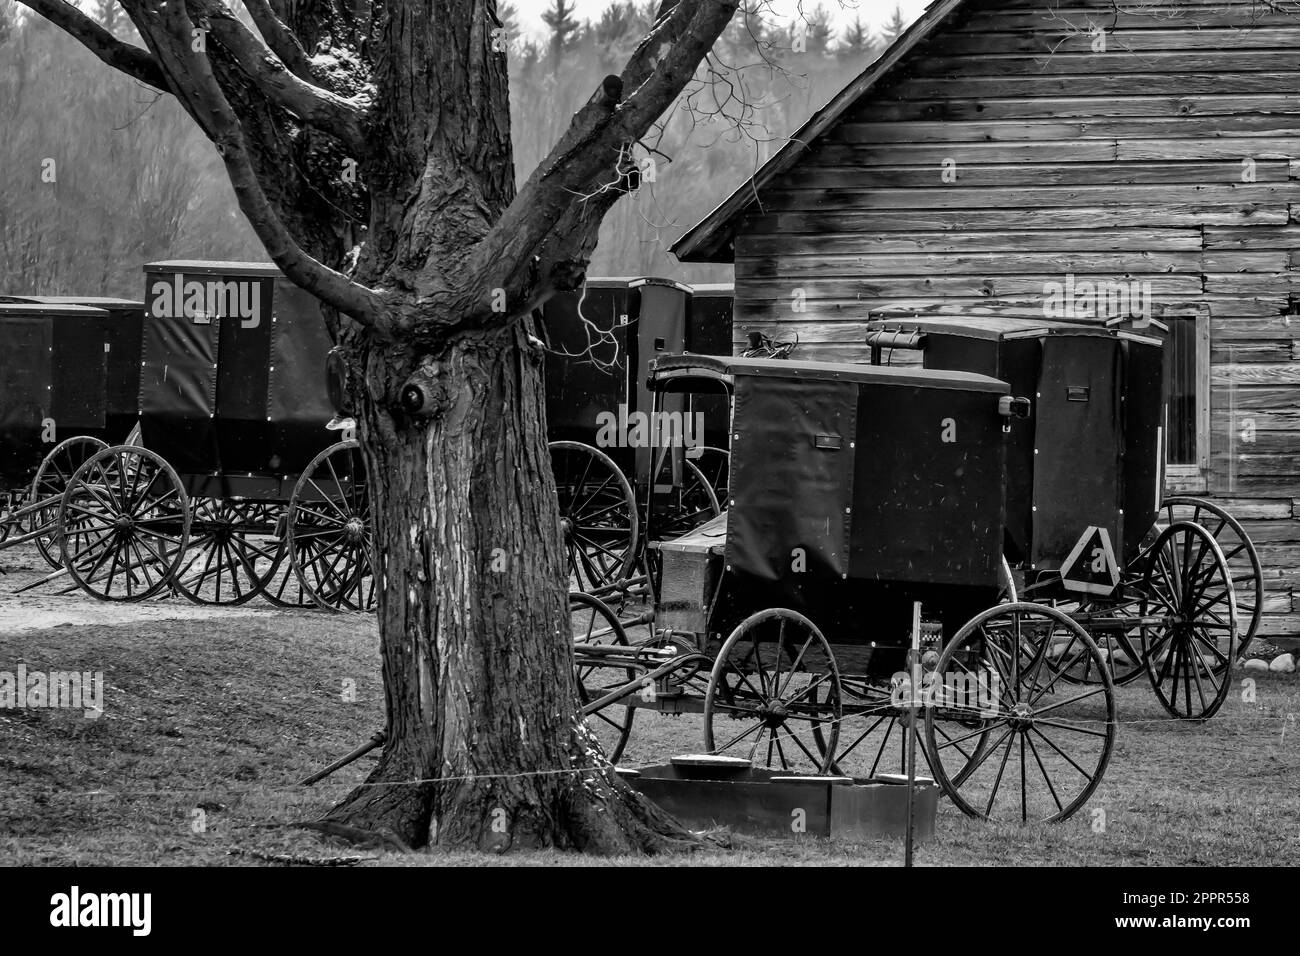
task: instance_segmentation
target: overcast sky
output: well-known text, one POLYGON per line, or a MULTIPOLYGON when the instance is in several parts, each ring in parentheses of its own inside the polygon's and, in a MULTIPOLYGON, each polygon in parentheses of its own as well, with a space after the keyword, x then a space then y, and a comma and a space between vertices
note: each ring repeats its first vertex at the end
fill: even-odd
MULTIPOLYGON (((900 7, 906 20, 911 23, 925 8, 930 0, 819 0, 831 13, 834 20, 841 29, 859 15, 864 23, 875 29, 888 19, 896 4, 900 7)), ((543 34, 545 29, 540 14, 550 6, 550 0, 515 0, 525 28, 537 35, 543 34)), ((610 5, 611 0, 576 0, 576 14, 579 20, 597 20, 603 9, 610 5)), ((796 17, 800 0, 772 0, 771 7, 777 16, 796 17)), ((803 0, 803 10, 815 9, 818 0, 803 0)))

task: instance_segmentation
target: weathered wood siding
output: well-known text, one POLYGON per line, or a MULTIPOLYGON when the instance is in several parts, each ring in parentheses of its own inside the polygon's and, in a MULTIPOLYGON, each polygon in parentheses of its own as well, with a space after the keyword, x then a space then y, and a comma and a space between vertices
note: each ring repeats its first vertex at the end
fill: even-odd
POLYGON ((1300 27, 1300 14, 1272 13, 1264 4, 1194 0, 1125 4, 1118 15, 1110 0, 975 0, 964 15, 930 39, 875 93, 856 105, 796 166, 765 190, 735 234, 736 342, 755 329, 779 336, 797 330, 803 356, 860 360, 868 309, 905 299, 1042 302, 1044 284, 1072 273, 1083 279, 1149 281, 1157 301, 1208 305, 1211 317, 1211 458, 1205 488, 1242 516, 1259 548, 1270 590, 1263 636, 1300 635, 1300 314, 1300 27), (1106 28, 1106 52, 1093 52, 1092 23, 1106 28), (942 181, 945 162, 956 163, 957 182, 942 181))

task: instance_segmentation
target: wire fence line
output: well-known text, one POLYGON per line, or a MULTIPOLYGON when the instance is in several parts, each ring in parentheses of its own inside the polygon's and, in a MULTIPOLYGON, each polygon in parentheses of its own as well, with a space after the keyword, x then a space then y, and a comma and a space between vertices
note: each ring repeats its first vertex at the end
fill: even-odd
MULTIPOLYGON (((45 790, 39 791, 45 796, 88 798, 100 797, 111 798, 172 796, 180 794, 205 794, 219 791, 227 793, 260 793, 293 792, 308 794, 311 790, 299 783, 232 783, 228 781, 216 781, 207 784, 188 787, 160 787, 144 789, 45 790)), ((619 769, 629 769, 608 764, 604 766, 548 769, 498 774, 484 773, 464 774, 385 781, 332 784, 350 789, 430 785, 470 782, 568 776, 601 776, 619 769)), ((1279 741, 1284 743, 1289 737, 1300 754, 1300 714, 1267 715, 1221 714, 1212 719, 1215 725, 1229 724, 1258 726, 1270 724, 1280 727, 1279 741)), ((1074 718, 1073 723, 1089 727, 1135 725, 1183 725, 1193 729, 1197 722, 1168 717, 1154 718, 1121 718, 1113 720, 1074 718)), ((989 730, 998 722, 998 718, 991 718, 989 730)))

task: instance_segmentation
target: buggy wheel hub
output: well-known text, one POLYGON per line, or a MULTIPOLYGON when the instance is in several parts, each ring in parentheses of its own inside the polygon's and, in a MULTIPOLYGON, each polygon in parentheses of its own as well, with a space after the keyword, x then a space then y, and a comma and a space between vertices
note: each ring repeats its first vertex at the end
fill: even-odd
POLYGON ((1008 725, 1013 729, 1026 730, 1033 725, 1033 710, 1027 702, 1017 702, 1011 709, 1008 721, 1008 725))
POLYGON ((572 535, 574 526, 573 523, 569 517, 561 517, 561 528, 563 537, 566 539, 572 535))
POLYGON ((133 527, 133 519, 128 515, 123 514, 118 516, 114 520, 114 527, 121 531, 126 531, 133 527))
POLYGON ((352 517, 347 522, 344 529, 347 540, 351 543, 357 543, 361 541, 364 535, 364 525, 360 518, 352 517))
POLYGON ((765 702, 759 709, 758 713, 766 726, 774 728, 784 723, 788 715, 788 710, 781 701, 775 702, 765 702))

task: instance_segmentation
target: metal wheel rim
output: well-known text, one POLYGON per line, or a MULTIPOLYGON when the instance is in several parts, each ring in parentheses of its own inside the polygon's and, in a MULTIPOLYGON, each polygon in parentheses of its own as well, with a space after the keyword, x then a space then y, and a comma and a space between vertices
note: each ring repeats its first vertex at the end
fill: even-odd
MULTIPOLYGON (((114 446, 100 451, 81 466, 70 481, 61 501, 58 533, 62 565, 80 589, 97 598, 114 601, 137 601, 153 596, 170 583, 183 558, 188 541, 190 517, 189 502, 180 478, 167 462, 154 453, 137 446, 114 446), (137 521, 134 528, 160 528, 182 523, 175 535, 165 535, 160 531, 146 530, 131 537, 119 536, 117 541, 105 542, 101 558, 95 542, 84 543, 92 533, 98 533, 102 541, 111 522, 105 514, 117 517, 126 512, 137 521), (102 489, 89 485, 89 476, 111 477, 104 464, 115 460, 123 473, 128 458, 139 460, 132 478, 129 502, 109 485, 102 489), (145 588, 135 592, 128 582, 125 595, 110 593, 117 573, 123 574, 126 582, 133 581, 137 569, 145 579, 145 588), (103 590, 93 587, 104 564, 108 564, 103 590), (96 518, 90 503, 109 510, 96 518), (169 509, 161 515, 154 510, 167 503, 169 509), (140 477, 148 469, 154 473, 149 479, 140 477), (78 562, 83 559, 91 563, 87 569, 78 562), (79 501, 78 494, 84 491, 87 497, 79 501), (161 489, 154 493, 161 476, 161 489)), ((119 480, 119 489, 125 493, 124 477, 119 480)))
POLYGON ((241 606, 262 593, 279 561, 275 549, 252 543, 249 531, 225 535, 224 529, 211 525, 241 524, 254 529, 258 522, 259 503, 225 499, 202 499, 197 503, 191 502, 190 536, 186 559, 178 570, 172 583, 177 591, 193 603, 206 606, 241 606), (259 558, 269 563, 260 570, 256 564, 259 558), (209 592, 207 584, 213 579, 216 586, 209 592), (226 580, 230 582, 224 594, 222 585, 226 580))
POLYGON ((1170 523, 1174 522, 1173 507, 1190 507, 1194 509, 1190 520, 1205 527, 1220 545, 1232 576, 1240 626, 1245 630, 1238 638, 1237 660, 1245 659, 1249 646, 1256 635, 1262 619, 1264 591, 1263 572, 1257 551, 1243 525, 1232 515, 1214 502, 1190 496, 1171 496, 1162 502, 1161 509, 1168 517, 1170 523), (1238 543, 1231 549, 1225 548, 1218 538, 1225 527, 1238 537, 1238 543), (1199 518, 1201 510, 1213 516, 1221 523, 1213 529, 1199 518), (1233 568, 1232 560, 1241 554, 1241 568, 1233 568))
POLYGON ((52 569, 62 568, 61 555, 57 543, 57 526, 63 494, 68 484, 79 467, 96 454, 108 447, 107 443, 92 436, 75 436, 61 441, 43 458, 31 485, 29 499, 32 504, 48 499, 51 505, 30 515, 28 519, 33 531, 43 512, 53 512, 45 522, 55 526, 51 533, 40 535, 33 540, 38 552, 52 569), (50 473, 60 456, 67 457, 69 449, 83 444, 94 451, 74 463, 66 475, 59 474, 63 480, 57 483, 51 480, 50 473))
POLYGON ((371 505, 365 463, 358 440, 336 443, 318 454, 299 477, 290 500, 286 525, 286 534, 291 565, 300 587, 318 606, 333 611, 370 611, 374 608, 376 580, 374 569, 371 505), (350 481, 351 495, 334 501, 313 476, 324 467, 338 488, 344 483, 330 458, 357 453, 349 463, 355 466, 350 481), (361 523, 361 540, 346 542, 332 560, 327 557, 354 518, 361 523), (327 504, 307 500, 307 489, 314 489, 327 504), (319 561, 330 561, 323 575, 312 572, 319 561), (337 585, 322 591, 322 581, 329 581, 336 578, 337 585), (337 575, 345 558, 342 577, 337 575), (354 476, 360 471, 360 481, 354 476))
POLYGON ((1231 683, 1231 663, 1235 655, 1238 622, 1231 572, 1216 541, 1209 531, 1196 523, 1179 521, 1165 528, 1152 546, 1143 579, 1143 615, 1173 617, 1173 624, 1143 625, 1140 630, 1143 656, 1149 680, 1161 704, 1172 716, 1190 720, 1204 720, 1214 715, 1226 699, 1231 683), (1182 550, 1167 551, 1168 544, 1181 535, 1189 540, 1182 550), (1210 561, 1209 571, 1185 571, 1189 559, 1199 568, 1204 561, 1210 561), (1213 694, 1208 700, 1205 696, 1205 680, 1213 681, 1213 694), (1184 706, 1179 708, 1178 685, 1181 676, 1184 706), (1191 539, 1198 540, 1196 554, 1191 554, 1191 539), (1218 646, 1218 641, 1227 641, 1227 652, 1218 646), (1190 696, 1194 688, 1197 695, 1195 703, 1190 696), (1210 587, 1224 589, 1208 594, 1210 587), (1184 620, 1189 616, 1200 624, 1184 620), (1211 663, 1205 663, 1208 650, 1211 663))
POLYGON ((1059 701, 1045 699, 1060 682, 1060 672, 1077 665, 1078 655, 1088 654, 1101 666, 1099 651, 1085 630, 1059 610, 1044 605, 1022 602, 999 605, 982 612, 961 628, 941 653, 935 669, 942 675, 959 673, 955 663, 958 654, 969 654, 977 642, 984 644, 976 659, 989 662, 989 674, 999 674, 998 693, 987 710, 973 713, 944 701, 925 709, 925 741, 936 780, 957 807, 972 817, 992 819, 1009 759, 1016 751, 1019 773, 1012 772, 1012 786, 1018 775, 1020 800, 1010 803, 1022 823, 1029 823, 1029 781, 1034 778, 1052 802, 1041 801, 1047 813, 1034 812, 1032 822, 1056 822, 1067 818, 1083 806, 1099 786, 1113 750, 1115 734, 1115 700, 1113 684, 1104 668, 1102 684, 1081 688, 1069 684, 1070 695, 1059 701), (964 771, 957 777, 949 773, 941 751, 959 749, 962 742, 980 739, 980 751, 962 761, 964 771), (1100 752, 1088 757, 1074 749, 1062 750, 1058 741, 1047 735, 1047 729, 1059 738, 1066 732, 1097 741, 1100 752), (1070 717, 1065 708, 1100 695, 1105 705, 1103 719, 1070 717), (949 733, 941 743, 938 736, 938 721, 954 723, 954 715, 969 722, 977 717, 982 724, 967 735, 949 733), (992 771, 991 761, 1000 760, 987 799, 971 785, 976 774, 992 771), (1043 618, 1051 622, 1039 645, 1024 630, 1024 619, 1043 618), (1087 781, 1066 801, 1058 791, 1063 773, 1071 781, 1076 772, 1087 781), (1006 638, 991 636, 989 624, 1001 617, 1016 621, 1006 638), (1056 777, 1048 773, 1044 753, 1058 770, 1056 777), (1005 643, 997 653, 989 650, 1005 643), (1073 758, 1083 756, 1083 766, 1073 758))
MULTIPOLYGON (((608 634, 594 634, 589 627, 586 635, 588 640, 578 641, 575 634, 575 645, 589 642, 630 646, 628 637, 618 618, 606 604, 593 596, 579 592, 571 592, 569 596, 571 634, 575 605, 592 610, 592 627, 597 617, 603 618, 608 634), (612 636, 610 641, 590 640, 594 637, 612 636)), ((636 707, 623 705, 624 719, 621 724, 612 717, 604 714, 606 708, 588 715, 586 719, 590 732, 595 735, 591 727, 594 721, 599 721, 619 732, 614 748, 605 754, 612 763, 616 763, 621 757, 630 738, 636 707)), ((574 678, 580 702, 584 706, 601 693, 609 693, 614 687, 599 688, 600 693, 593 694, 585 685, 592 674, 601 672, 604 668, 588 667, 585 672, 575 663, 574 678)), ((618 683, 627 684, 633 682, 637 676, 635 670, 625 668, 626 679, 618 683)), ((622 705, 615 704, 609 706, 618 707, 622 705)))
POLYGON ((564 542, 566 564, 571 582, 575 581, 581 590, 595 590, 627 578, 638 557, 639 533, 638 511, 631 484, 614 462, 600 450, 580 442, 558 441, 549 443, 553 476, 556 482, 561 521, 567 531, 564 542), (569 486, 567 470, 562 488, 557 462, 564 453, 586 456, 590 461, 573 487, 585 486, 593 462, 607 473, 592 493, 576 492, 571 499, 566 498, 569 486), (573 512, 592 504, 601 494, 605 495, 595 512, 579 514, 579 520, 616 514, 621 507, 626 518, 617 526, 582 526, 574 523, 573 512), (594 531, 618 536, 618 544, 608 548, 591 537, 594 531), (605 556, 593 559, 587 544, 605 556))
POLYGON ((839 671, 830 644, 815 625, 803 615, 787 609, 773 608, 749 616, 731 632, 715 659, 704 703, 705 749, 710 753, 722 753, 754 736, 749 758, 752 765, 761 750, 765 735, 769 741, 763 757, 770 768, 775 754, 784 773, 799 769, 789 765, 791 759, 805 759, 819 773, 829 773, 838 740, 842 711, 842 693, 839 671), (781 666, 774 668, 770 688, 765 673, 757 629, 770 620, 781 620, 776 639, 782 643, 788 623, 803 630, 803 636, 787 647, 788 660, 783 680, 781 666), (789 717, 770 727, 758 708, 735 705, 735 692, 743 681, 752 695, 764 698, 762 708, 777 704, 791 708, 789 717), (808 650, 814 647, 824 655, 825 673, 797 686, 793 679, 808 650), (752 681, 731 664, 731 654, 747 640, 756 649, 759 668, 752 681), (818 743, 811 735, 811 726, 821 726, 826 742, 825 749, 817 755, 786 726, 791 720, 809 723, 809 741, 815 749, 818 743), (745 724, 737 734, 729 726, 723 735, 715 735, 714 720, 722 710, 755 715, 736 719, 735 724, 745 724), (724 683, 730 667, 742 679, 732 688, 724 683), (781 729, 787 729, 786 740, 794 740, 788 758, 782 741, 781 729), (818 700, 818 690, 824 686, 828 699, 818 700), (789 653, 796 642, 801 650, 789 653))

